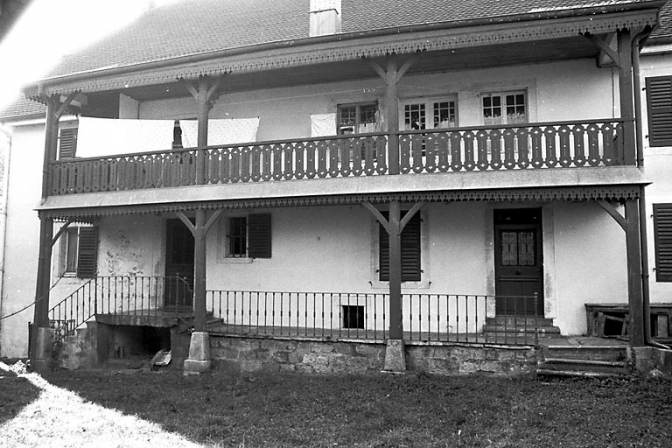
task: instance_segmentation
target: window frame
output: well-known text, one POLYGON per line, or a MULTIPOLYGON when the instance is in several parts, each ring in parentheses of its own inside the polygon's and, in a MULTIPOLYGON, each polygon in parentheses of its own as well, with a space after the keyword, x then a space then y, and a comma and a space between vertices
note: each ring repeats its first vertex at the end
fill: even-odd
POLYGON ((656 282, 672 282, 672 203, 659 203, 653 205, 654 244, 655 250, 655 262, 656 282))
POLYGON ((482 92, 480 95, 480 112, 483 126, 501 126, 521 124, 526 124, 530 123, 530 96, 527 89, 514 89, 516 90, 496 91, 492 91, 482 92), (523 105, 525 111, 523 120, 508 121, 509 114, 505 113, 508 107, 518 107, 517 102, 510 106, 507 101, 507 96, 516 96, 519 95, 523 95, 524 102, 523 105), (485 113, 486 107, 485 102, 486 98, 499 98, 501 103, 497 106, 486 106, 491 108, 498 107, 502 109, 500 119, 501 117, 501 123, 487 123, 485 113))
POLYGON ((94 226, 68 226, 61 235, 60 240, 60 247, 59 264, 60 276, 84 279, 93 278, 97 276, 98 236, 98 228, 94 226))
POLYGON ((458 99, 456 93, 444 96, 428 97, 419 97, 400 100, 399 105, 399 129, 403 131, 408 131, 430 129, 449 129, 459 127, 459 114, 458 99), (453 103, 454 113, 454 125, 446 127, 436 126, 434 119, 436 111, 434 106, 438 103, 444 102, 453 103), (424 127, 420 127, 419 129, 407 128, 406 109, 409 106, 414 106, 421 105, 424 107, 425 119, 424 127))
POLYGON ((647 119, 649 146, 656 147, 672 146, 672 75, 648 77, 645 79, 646 91, 647 113, 647 119))
POLYGON ((269 213, 252 213, 250 214, 229 216, 222 220, 223 224, 222 228, 223 242, 219 247, 223 247, 223 254, 222 258, 227 262, 250 262, 255 259, 265 258, 272 259, 272 236, 273 232, 272 215, 269 213), (233 228, 232 222, 244 223, 245 234, 243 237, 240 226, 236 225, 236 229, 239 235, 232 236, 240 242, 241 240, 245 247, 244 254, 237 247, 234 254, 234 244, 231 233, 233 228))
POLYGON ((376 132, 379 130, 380 120, 380 115, 377 101, 367 101, 363 102, 349 103, 338 104, 336 112, 336 131, 337 135, 357 135, 376 132), (373 125, 373 129, 367 132, 360 132, 359 130, 362 125, 362 108, 373 108, 374 118, 373 123, 369 122, 368 123, 373 125), (342 111, 347 108, 355 108, 355 124, 342 124, 342 111), (352 132, 345 132, 344 129, 349 127, 353 128, 352 132))
MULTIPOLYGON (((431 280, 429 259, 430 255, 429 215, 428 211, 424 209, 416 212, 420 219, 420 266, 421 276, 419 281, 402 281, 402 289, 422 289, 429 288, 431 280)), ((384 280, 380 280, 380 246, 381 242, 380 227, 380 223, 375 217, 371 217, 371 279, 370 283, 373 289, 389 289, 389 281, 384 280)), ((407 208, 402 208, 402 215, 409 210, 407 208)), ((386 214, 387 210, 381 210, 381 213, 386 214)))

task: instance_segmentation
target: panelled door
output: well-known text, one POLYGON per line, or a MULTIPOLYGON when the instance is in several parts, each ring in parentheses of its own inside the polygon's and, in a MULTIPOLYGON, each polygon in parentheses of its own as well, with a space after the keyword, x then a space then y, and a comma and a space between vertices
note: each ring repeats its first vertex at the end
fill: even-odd
POLYGON ((166 291, 165 302, 166 306, 192 306, 193 300, 194 270, 194 255, 195 241, 191 232, 180 219, 172 219, 167 221, 166 243, 165 290, 166 291))
POLYGON ((517 315, 521 316, 530 315, 543 316, 544 307, 543 298, 543 269, 541 219, 541 208, 531 208, 529 209, 503 209, 494 211, 495 246, 496 308, 497 315, 517 315), (534 298, 537 294, 536 305, 534 298))

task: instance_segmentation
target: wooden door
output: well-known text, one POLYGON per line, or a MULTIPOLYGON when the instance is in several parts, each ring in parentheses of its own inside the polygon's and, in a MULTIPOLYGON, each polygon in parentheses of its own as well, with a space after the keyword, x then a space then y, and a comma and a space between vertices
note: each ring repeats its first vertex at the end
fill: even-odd
POLYGON ((495 210, 495 247, 496 309, 497 315, 513 315, 526 316, 530 315, 543 316, 544 305, 543 300, 543 283, 541 209, 515 209, 495 210))
POLYGON ((178 219, 167 220, 166 246, 165 289, 165 302, 166 306, 180 306, 191 307, 193 302, 194 268, 194 256, 195 240, 190 230, 178 219))

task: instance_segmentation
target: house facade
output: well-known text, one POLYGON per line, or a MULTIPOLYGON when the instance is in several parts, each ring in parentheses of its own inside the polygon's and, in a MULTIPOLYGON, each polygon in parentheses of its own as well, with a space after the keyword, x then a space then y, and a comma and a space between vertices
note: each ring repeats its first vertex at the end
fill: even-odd
MULTIPOLYGON (((152 10, 118 34, 63 60, 50 76, 27 87, 26 95, 47 105, 46 133, 40 136, 28 125, 14 127, 13 144, 30 149, 12 152, 12 164, 32 171, 43 158, 43 183, 10 177, 8 209, 31 196, 40 220, 30 219, 31 210, 8 214, 7 229, 25 233, 26 245, 7 245, 6 260, 26 260, 26 266, 5 266, 3 314, 37 300, 33 320, 33 359, 38 366, 48 358, 54 333, 66 333, 93 319, 109 327, 157 326, 158 311, 190 314, 185 371, 201 371, 211 366, 210 334, 385 342, 385 368, 403 370, 404 345, 418 341, 435 344, 534 345, 527 334, 580 335, 596 331, 586 306, 623 305, 627 319, 618 328, 633 346, 645 346, 649 338, 645 313, 650 303, 665 302, 665 283, 646 284, 642 263, 644 199, 671 191, 657 162, 643 170, 643 155, 656 157, 654 147, 638 144, 637 86, 638 47, 658 24, 662 1, 648 1, 572 6, 502 2, 459 9, 437 2, 422 12, 396 2, 251 2, 239 3, 187 0, 152 10), (169 27, 178 38, 167 44, 160 31, 169 27), (150 54, 131 43, 142 40, 150 54), (13 188, 26 194, 13 200, 13 188)), ((1 347, 6 357, 26 355, 25 314, 3 321, 1 347)), ((147 337, 108 329, 114 341, 95 350, 119 355, 120 340, 147 337)), ((654 63, 641 70, 653 77, 654 63)))

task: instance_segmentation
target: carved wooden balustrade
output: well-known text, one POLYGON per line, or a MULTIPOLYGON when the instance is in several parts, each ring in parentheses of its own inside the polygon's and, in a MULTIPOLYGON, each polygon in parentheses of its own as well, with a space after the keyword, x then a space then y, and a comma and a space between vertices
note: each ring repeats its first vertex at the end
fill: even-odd
POLYGON ((51 195, 57 195, 213 184, 382 175, 398 172, 407 174, 562 168, 624 165, 623 119, 602 120, 506 125, 495 127, 472 127, 399 132, 398 168, 391 166, 396 157, 389 158, 388 134, 381 133, 276 141, 107 156, 94 158, 80 158, 57 161, 51 164, 51 195))

